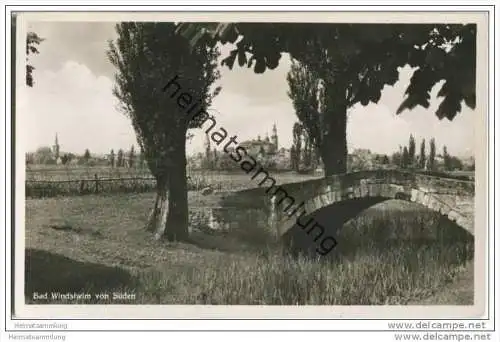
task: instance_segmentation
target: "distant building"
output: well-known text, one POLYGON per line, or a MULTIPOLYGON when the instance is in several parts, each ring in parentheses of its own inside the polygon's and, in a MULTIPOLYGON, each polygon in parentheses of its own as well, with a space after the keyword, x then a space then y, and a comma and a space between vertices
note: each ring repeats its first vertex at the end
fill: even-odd
MULTIPOLYGON (((290 149, 279 148, 278 135, 276 124, 272 126, 272 132, 271 136, 267 135, 263 140, 260 135, 255 138, 238 143, 238 147, 244 148, 248 156, 253 158, 266 168, 290 169, 290 149)), ((191 165, 195 168, 199 167, 205 169, 235 170, 239 168, 239 164, 232 159, 229 155, 234 155, 236 146, 228 146, 227 151, 221 152, 211 148, 211 144, 209 136, 207 134, 204 145, 204 152, 192 157, 191 165)))
POLYGON ((56 137, 54 140, 54 145, 52 145, 52 150, 51 148, 52 154, 52 158, 57 166, 62 164, 61 153, 61 147, 59 144, 59 140, 56 131, 56 137))
POLYGON ((262 158, 274 156, 278 153, 279 149, 278 142, 278 138, 276 124, 274 124, 272 130, 272 134, 271 139, 267 134, 264 140, 261 139, 260 135, 255 139, 244 141, 238 145, 245 148, 249 155, 256 157, 262 157, 262 158))
POLYGON ((60 155, 60 146, 58 140, 58 135, 56 131, 55 138, 55 142, 52 148, 52 150, 53 156, 55 160, 59 159, 60 155))

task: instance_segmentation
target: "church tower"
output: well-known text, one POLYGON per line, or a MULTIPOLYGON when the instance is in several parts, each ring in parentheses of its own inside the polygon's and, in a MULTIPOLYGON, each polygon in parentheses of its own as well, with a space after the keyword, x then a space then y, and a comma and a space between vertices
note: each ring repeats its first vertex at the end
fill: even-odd
POLYGON ((57 160, 59 157, 60 151, 60 147, 58 141, 58 136, 56 132, 55 138, 55 142, 53 147, 53 151, 55 160, 57 160))
POLYGON ((276 150, 278 150, 278 138, 276 124, 273 124, 272 133, 272 135, 271 140, 276 150))

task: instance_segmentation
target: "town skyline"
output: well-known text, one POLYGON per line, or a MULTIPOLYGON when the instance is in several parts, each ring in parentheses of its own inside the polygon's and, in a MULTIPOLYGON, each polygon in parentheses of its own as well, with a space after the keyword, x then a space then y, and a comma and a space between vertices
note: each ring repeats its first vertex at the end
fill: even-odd
MULTIPOLYGON (((46 148, 50 148, 52 152, 58 155, 71 154, 78 156, 83 156, 87 150, 94 156, 104 158, 110 155, 111 150, 116 154, 121 149, 125 154, 129 152, 132 146, 136 154, 140 152, 140 147, 138 143, 128 146, 116 147, 112 147, 106 152, 94 152, 87 148, 82 151, 73 151, 61 149, 61 145, 59 142, 59 135, 56 131, 53 144, 40 145, 37 149, 24 152, 28 154, 36 153, 37 150, 46 148)), ((407 141, 402 143, 395 147, 393 151, 388 153, 382 153, 373 151, 369 148, 353 148, 349 149, 348 153, 351 154, 361 151, 368 151, 371 153, 381 155, 385 155, 389 157, 397 153, 401 153, 403 147, 407 145, 409 138, 407 141)), ((205 141, 202 149, 193 151, 187 154, 188 157, 193 157, 205 153, 206 149, 207 141, 209 142, 210 150, 216 150, 221 153, 224 149, 224 145, 218 146, 206 138, 208 134, 205 134, 205 141)), ((258 136, 253 139, 244 140, 239 143, 244 145, 255 142, 267 142, 271 144, 275 144, 273 137, 273 135, 266 134, 266 136, 256 135, 258 136)), ((276 134, 276 150, 285 150, 289 152, 293 145, 285 146, 279 144, 279 134, 276 134)), ((438 145, 440 144, 435 140, 436 151, 436 155, 439 156, 443 154, 443 148, 449 149, 446 144, 438 145)), ((455 155, 451 154, 456 157, 463 159, 475 159, 474 154, 455 155)), ((432 138, 424 141, 426 150, 430 149, 429 148, 432 138)), ((416 142, 420 148, 421 140, 417 140, 416 142)), ((412 133, 411 136, 415 137, 412 133)))

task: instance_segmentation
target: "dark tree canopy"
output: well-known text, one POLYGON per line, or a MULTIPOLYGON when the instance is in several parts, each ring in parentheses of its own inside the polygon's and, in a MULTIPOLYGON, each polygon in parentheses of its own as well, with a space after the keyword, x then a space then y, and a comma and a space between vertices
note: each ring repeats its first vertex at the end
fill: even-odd
POLYGON ((289 88, 288 95, 292 101, 296 114, 306 130, 310 139, 310 143, 317 147, 321 146, 321 126, 318 117, 318 109, 319 104, 318 97, 318 93, 319 79, 304 66, 296 61, 292 61, 291 69, 287 75, 287 81, 289 88))
POLYGON ((430 170, 434 170, 435 169, 435 165, 436 147, 435 140, 436 139, 432 138, 429 145, 430 147, 429 155, 428 164, 430 170))
POLYGON ((83 157, 86 160, 84 161, 89 161, 89 160, 91 157, 89 149, 85 149, 85 151, 83 157))
POLYGON ((113 149, 112 148, 109 156, 109 159, 110 165, 112 168, 115 167, 115 153, 113 149))
POLYGON ((403 168, 407 168, 408 167, 410 163, 408 147, 407 149, 406 145, 403 149, 402 156, 401 165, 403 168))
POLYGON ((420 148, 419 165, 420 168, 423 169, 425 168, 426 160, 425 143, 425 139, 422 139, 420 148))
POLYGON ((123 167, 124 157, 124 151, 121 149, 119 149, 117 155, 116 166, 119 167, 123 167))
POLYGON ((408 147, 408 151, 409 163, 412 164, 414 163, 415 159, 416 148, 416 144, 414 136, 411 133, 410 135, 408 147))
POLYGON ((178 74, 184 90, 190 92, 194 99, 203 99, 203 107, 209 107, 212 98, 218 94, 220 87, 212 93, 209 88, 219 76, 214 61, 218 55, 217 49, 206 49, 205 45, 198 45, 190 54, 187 42, 183 37, 175 35, 175 25, 170 23, 138 23, 126 22, 116 26, 119 38, 110 45, 108 56, 111 62, 117 69, 114 93, 121 103, 123 112, 131 119, 140 147, 144 152, 149 168, 155 177, 163 174, 171 163, 168 148, 174 146, 172 132, 181 132, 183 142, 186 138, 186 129, 200 126, 201 120, 190 120, 180 106, 163 89, 166 83, 178 74))
POLYGON ((325 70, 324 64, 337 66, 329 72, 318 76, 326 80, 334 76, 340 70, 346 74, 352 74, 351 80, 359 79, 349 85, 349 106, 359 102, 363 105, 379 101, 383 86, 395 84, 399 76, 398 68, 407 65, 417 68, 406 91, 407 96, 396 113, 419 106, 429 108, 430 92, 434 85, 445 80, 437 96, 444 97, 435 114, 441 119, 445 117, 452 120, 460 110, 463 102, 470 108, 476 108, 475 88, 476 72, 476 24, 378 24, 244 23, 182 23, 177 27, 177 32, 188 38, 194 47, 201 38, 208 36, 222 43, 236 43, 236 48, 223 60, 222 64, 232 68, 237 58, 240 66, 254 67, 255 73, 262 73, 267 69, 277 68, 282 53, 287 52, 294 58, 307 65, 314 71, 325 70), (309 58, 308 50, 319 47, 323 49, 324 55, 319 58, 309 58), (251 54, 248 59, 246 53, 251 54))
POLYGON ((112 64, 116 67, 114 95, 119 99, 124 113, 131 119, 139 144, 151 172, 156 179, 157 196, 146 226, 149 231, 156 231, 155 238, 165 237, 170 240, 187 240, 189 235, 188 226, 188 215, 186 162, 186 147, 187 129, 201 126, 208 115, 188 115, 186 106, 196 102, 199 108, 207 108, 221 87, 211 88, 219 76, 217 69, 218 48, 213 44, 200 43, 192 49, 185 37, 175 34, 175 23, 137 22, 123 22, 115 26, 119 38, 109 44, 108 56, 112 64))
POLYGON ((44 39, 39 37, 36 33, 32 32, 28 32, 26 40, 26 62, 27 60, 26 69, 26 85, 32 88, 34 83, 33 76, 33 72, 35 68, 30 64, 28 63, 30 54, 38 54, 39 52, 37 47, 44 39))

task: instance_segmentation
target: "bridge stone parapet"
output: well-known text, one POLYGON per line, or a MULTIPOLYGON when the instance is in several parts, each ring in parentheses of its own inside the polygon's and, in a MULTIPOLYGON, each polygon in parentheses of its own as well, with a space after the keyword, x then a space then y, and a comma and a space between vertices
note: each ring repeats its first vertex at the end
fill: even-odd
POLYGON ((356 203, 356 200, 369 199, 373 204, 390 199, 399 199, 420 204, 447 217, 457 225, 474 234, 474 182, 461 180, 443 178, 395 170, 373 170, 331 176, 324 178, 278 185, 271 176, 264 174, 258 180, 261 187, 234 192, 221 193, 219 207, 214 209, 214 225, 226 229, 249 229, 257 225, 264 228, 270 236, 281 237, 296 224, 297 219, 306 214, 311 214, 322 208, 344 202, 356 203))

